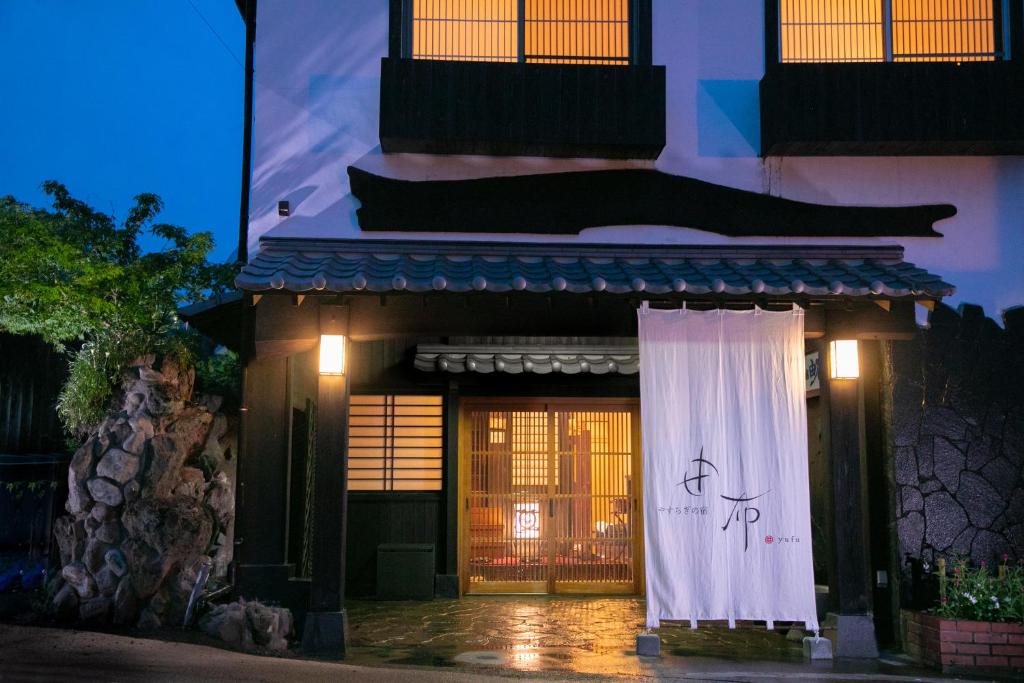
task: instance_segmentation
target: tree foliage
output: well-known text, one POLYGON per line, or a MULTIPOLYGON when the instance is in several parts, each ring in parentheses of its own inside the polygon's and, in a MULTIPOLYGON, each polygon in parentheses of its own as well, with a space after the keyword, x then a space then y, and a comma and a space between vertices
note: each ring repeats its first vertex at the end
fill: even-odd
POLYGON ((227 289, 235 273, 233 264, 213 264, 207 259, 214 242, 209 232, 189 233, 185 228, 155 221, 164 205, 156 194, 140 194, 120 225, 111 215, 97 211, 74 197, 57 181, 47 181, 42 188, 52 199, 52 209, 33 208, 6 196, 0 200, 0 330, 12 333, 40 335, 47 343, 70 354, 70 375, 57 407, 65 426, 74 433, 83 430, 102 418, 122 368, 135 357, 149 353, 169 353, 189 357, 191 346, 178 321, 175 310, 182 304, 227 289), (143 254, 138 241, 147 233, 164 240, 163 249, 143 254))

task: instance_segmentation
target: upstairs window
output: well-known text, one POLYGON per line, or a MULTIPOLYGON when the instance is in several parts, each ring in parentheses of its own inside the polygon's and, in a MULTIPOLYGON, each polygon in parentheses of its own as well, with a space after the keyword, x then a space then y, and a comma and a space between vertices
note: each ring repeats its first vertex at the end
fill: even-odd
POLYGON ((1002 58, 1004 0, 779 0, 779 56, 782 63, 860 62, 941 62, 991 61, 1002 58))
POLYGON ((631 16, 635 13, 638 0, 406 0, 411 6, 411 57, 415 59, 572 64, 627 64, 631 62, 632 45, 631 16))

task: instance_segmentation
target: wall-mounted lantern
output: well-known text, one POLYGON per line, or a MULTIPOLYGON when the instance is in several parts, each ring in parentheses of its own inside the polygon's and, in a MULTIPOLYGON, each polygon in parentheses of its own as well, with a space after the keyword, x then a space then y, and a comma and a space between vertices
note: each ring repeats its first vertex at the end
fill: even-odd
POLYGON ((320 350, 319 371, 320 375, 345 375, 345 351, 346 337, 342 335, 325 335, 320 336, 320 350))
POLYGON ((858 344, 857 340, 832 340, 830 344, 829 357, 830 379, 839 380, 858 379, 860 375, 858 344))

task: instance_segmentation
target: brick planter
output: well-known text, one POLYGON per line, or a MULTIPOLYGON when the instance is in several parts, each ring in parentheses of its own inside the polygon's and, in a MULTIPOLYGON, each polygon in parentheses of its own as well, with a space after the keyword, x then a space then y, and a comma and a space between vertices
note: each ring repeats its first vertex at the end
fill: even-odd
POLYGON ((932 615, 914 611, 901 610, 904 646, 908 654, 922 663, 939 668, 948 673, 1005 673, 1017 670, 1024 670, 1024 624, 971 621, 945 619, 932 615))

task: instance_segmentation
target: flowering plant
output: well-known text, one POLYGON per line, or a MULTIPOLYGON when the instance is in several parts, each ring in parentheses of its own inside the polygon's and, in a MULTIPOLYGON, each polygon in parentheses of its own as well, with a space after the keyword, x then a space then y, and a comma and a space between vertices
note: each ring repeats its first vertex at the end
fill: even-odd
POLYGON ((952 577, 947 575, 945 560, 938 560, 938 572, 940 592, 939 604, 934 611, 943 618, 999 622, 1024 622, 1024 564, 1008 565, 1008 557, 1005 553, 994 577, 984 561, 979 567, 971 568, 963 558, 954 559, 952 577))

